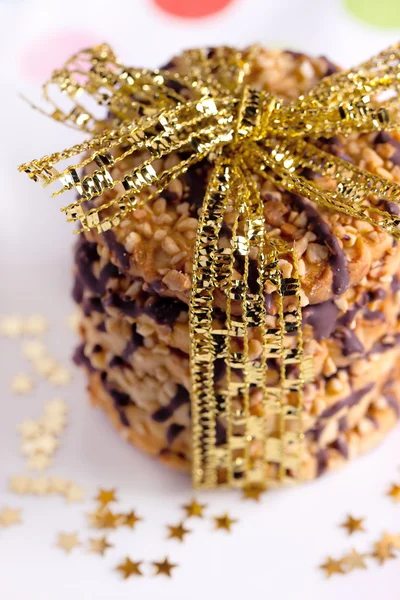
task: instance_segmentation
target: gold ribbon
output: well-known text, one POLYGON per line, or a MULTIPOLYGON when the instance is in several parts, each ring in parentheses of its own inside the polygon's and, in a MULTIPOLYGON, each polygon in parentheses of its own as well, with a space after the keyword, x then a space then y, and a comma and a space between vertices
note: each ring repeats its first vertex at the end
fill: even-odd
POLYGON ((400 203, 400 186, 361 169, 320 149, 313 141, 321 136, 391 130, 398 126, 400 79, 400 45, 393 46, 355 69, 326 76, 310 92, 287 104, 266 92, 253 90, 245 83, 256 47, 242 52, 229 48, 218 48, 210 54, 200 49, 182 53, 179 73, 163 70, 138 70, 121 65, 109 47, 104 45, 75 54, 44 88, 45 97, 52 104, 51 117, 93 135, 90 139, 67 150, 23 165, 19 168, 46 186, 59 180, 61 187, 53 196, 75 187, 80 197, 62 209, 70 222, 80 221, 82 231, 96 230, 100 233, 118 225, 127 214, 153 199, 191 166, 207 156, 214 166, 205 195, 195 243, 189 317, 191 345, 192 457, 194 487, 238 486, 264 486, 292 482, 300 477, 303 440, 302 412, 304 382, 312 380, 312 366, 303 353, 300 289, 296 252, 286 241, 270 239, 265 231, 259 180, 266 179, 319 204, 368 222, 400 238, 400 219, 380 208, 382 199, 400 203), (142 157, 140 164, 117 180, 112 177, 113 168, 133 154, 142 157), (302 175, 305 168, 336 181, 334 191, 322 189, 302 175), (51 87, 55 85, 73 105, 63 110, 52 100, 51 87), (174 152, 180 159, 171 169, 157 170, 154 162, 167 157, 174 152), (266 290, 273 294, 277 314, 272 319, 266 312, 264 297, 266 290), (248 286, 250 258, 257 266, 257 291, 248 286), (231 229, 230 245, 221 243, 221 228, 228 215, 231 229), (279 265, 283 257, 293 263, 292 277, 284 278, 279 265), (55 165, 85 152, 83 161, 60 170, 55 165), (249 343, 255 338, 261 341, 262 355, 250 358, 249 343), (223 360, 226 376, 214 382, 215 361, 223 360), (279 372, 278 382, 272 377, 267 361, 275 361, 279 372), (224 426, 226 437, 217 444, 217 423, 224 426), (262 399, 255 410, 250 401, 255 390, 262 399), (105 202, 99 195, 118 186, 113 196, 105 202), (225 317, 215 311, 217 299, 222 299, 225 317))

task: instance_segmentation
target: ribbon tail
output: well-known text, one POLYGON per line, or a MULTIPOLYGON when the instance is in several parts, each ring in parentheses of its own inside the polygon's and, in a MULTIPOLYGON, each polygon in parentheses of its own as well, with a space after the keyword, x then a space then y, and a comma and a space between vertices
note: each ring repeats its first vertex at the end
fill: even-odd
POLYGON ((354 132, 365 133, 374 131, 398 129, 398 115, 400 108, 400 45, 396 44, 355 68, 348 71, 339 72, 323 78, 308 94, 285 106, 281 106, 276 112, 274 129, 278 135, 304 136, 304 135, 317 137, 341 134, 347 135, 354 132))
POLYGON ((261 354, 256 361, 248 361, 253 395, 262 397, 262 406, 252 410, 248 418, 248 437, 251 441, 251 465, 246 473, 247 485, 273 487, 280 484, 292 484, 301 477, 301 467, 304 451, 303 395, 305 383, 314 380, 312 358, 304 356, 299 272, 297 255, 293 244, 271 239, 265 231, 263 214, 264 206, 251 172, 243 165, 250 192, 247 218, 250 224, 250 247, 257 250, 258 281, 259 287, 257 293, 251 293, 251 281, 248 282, 249 296, 247 313, 249 330, 255 339, 259 338, 262 346, 261 354), (254 449, 263 446, 262 457, 254 457, 254 449))
POLYGON ((390 182, 379 176, 365 171, 354 165, 322 150, 313 145, 302 140, 297 140, 289 142, 281 142, 271 149, 266 145, 263 151, 259 149, 255 151, 259 158, 261 167, 259 173, 272 181, 278 186, 303 196, 310 200, 339 212, 347 214, 357 219, 367 222, 376 227, 393 235, 396 239, 400 239, 400 219, 398 215, 392 214, 382 207, 382 202, 392 202, 400 206, 400 185, 394 182, 390 182), (310 180, 303 176, 304 169, 309 169, 316 174, 334 179, 337 188, 330 190, 324 189, 318 186, 318 179, 310 180))
MULTIPOLYGON (((192 387, 191 392, 192 422, 192 479, 195 488, 215 488, 218 482, 217 445, 217 397, 214 391, 214 374, 216 361, 225 350, 218 347, 218 342, 224 334, 213 328, 213 310, 216 292, 224 272, 220 270, 225 254, 218 246, 224 215, 228 206, 232 201, 232 171, 229 162, 220 155, 217 159, 204 199, 196 239, 193 265, 194 267, 190 300, 190 336, 191 340, 190 363, 192 387)), ((222 409, 226 409, 226 403, 222 409)))
POLYGON ((304 382, 312 378, 309 362, 303 355, 299 280, 295 250, 287 245, 273 243, 265 234, 262 199, 245 165, 234 159, 230 161, 221 156, 217 161, 207 192, 197 235, 190 306, 193 448, 193 483, 196 488, 231 487, 266 487, 294 481, 300 468, 303 441, 302 412, 304 382), (293 267, 290 277, 283 275, 281 263, 282 258, 291 260, 293 267), (226 218, 230 228, 229 243, 220 235, 226 218), (273 310, 270 315, 266 308, 266 303, 273 310))

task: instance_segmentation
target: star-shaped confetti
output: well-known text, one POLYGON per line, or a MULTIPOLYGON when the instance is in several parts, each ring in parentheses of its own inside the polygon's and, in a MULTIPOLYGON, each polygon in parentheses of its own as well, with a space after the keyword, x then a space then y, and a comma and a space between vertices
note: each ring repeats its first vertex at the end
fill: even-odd
POLYGON ((30 492, 31 479, 27 476, 21 476, 12 476, 9 481, 9 485, 8 487, 9 491, 20 494, 25 494, 30 492))
POLYGON ((71 380, 71 373, 65 367, 58 365, 48 376, 49 380, 53 385, 58 386, 63 386, 68 384, 71 380))
POLYGON ((162 574, 171 577, 171 575, 172 569, 177 567, 178 565, 169 562, 168 558, 167 557, 161 562, 157 562, 155 561, 152 563, 156 570, 154 575, 158 575, 162 574))
POLYGON ((393 549, 400 550, 400 534, 390 534, 386 532, 384 532, 383 536, 382 534, 381 542, 390 545, 393 549))
POLYGON ((343 556, 342 563, 345 567, 347 573, 355 569, 367 569, 365 562, 366 555, 358 552, 353 548, 352 548, 351 552, 347 555, 343 556))
POLYGON ((365 528, 364 528, 363 524, 365 520, 364 518, 355 518, 350 515, 348 515, 346 520, 340 525, 341 527, 346 529, 349 536, 357 532, 365 532, 365 528))
POLYGON ((58 538, 56 546, 62 549, 68 553, 73 549, 81 545, 81 544, 78 538, 78 534, 76 532, 72 533, 66 533, 62 532, 58 534, 58 538))
POLYGON ((64 415, 68 412, 68 407, 66 403, 62 398, 57 397, 47 402, 46 402, 44 410, 45 415, 64 415))
POLYGON ((100 538, 89 538, 89 546, 88 551, 92 553, 96 553, 102 556, 104 556, 104 555, 107 550, 108 549, 113 547, 113 545, 108 542, 105 536, 104 536, 100 538))
POLYGON ((23 333, 30 335, 39 335, 45 332, 48 328, 48 322, 45 317, 39 314, 35 314, 30 316, 23 319, 23 333))
POLYGON ((343 574, 345 573, 342 560, 335 560, 330 557, 328 557, 325 563, 321 565, 320 564, 320 569, 324 570, 326 577, 329 578, 334 574, 343 574))
POLYGON ((143 574, 140 569, 142 561, 134 562, 128 557, 126 557, 125 561, 116 567, 116 568, 122 575, 125 580, 131 576, 142 576, 143 574))
POLYGON ((227 513, 224 514, 218 517, 214 517, 215 525, 215 529, 223 529, 229 532, 231 531, 231 527, 233 524, 237 522, 237 520, 233 519, 231 519, 227 513))
POLYGON ((52 455, 59 446, 59 442, 56 437, 52 435, 47 433, 43 433, 36 441, 36 452, 45 454, 46 455, 52 455))
POLYGON ((396 503, 400 502, 400 486, 396 484, 392 484, 390 488, 387 493, 387 495, 391 497, 394 502, 396 503))
POLYGON ((10 338, 14 338, 20 336, 23 331, 23 321, 21 317, 16 315, 9 315, 11 316, 0 318, 0 334, 1 334, 10 338))
POLYGON ((122 520, 122 524, 129 527, 133 529, 135 527, 136 523, 142 520, 142 518, 136 515, 135 511, 130 511, 130 512, 123 515, 121 515, 122 520))
POLYGON ((66 416, 63 414, 54 414, 50 413, 48 414, 44 414, 40 420, 40 424, 46 432, 54 435, 58 435, 62 432, 66 425, 66 416))
POLYGON ((69 481, 57 476, 55 476, 50 479, 50 488, 52 493, 65 495, 67 492, 71 484, 69 481))
POLYGON ((23 330, 25 334, 32 335, 38 335, 44 333, 48 328, 48 322, 43 315, 35 314, 37 315, 32 315, 26 318, 23 323, 23 330))
POLYGON ((45 377, 49 377, 54 371, 58 366, 57 361, 52 357, 46 355, 42 355, 37 357, 33 360, 33 365, 36 372, 41 375, 45 377))
POLYGON ((259 501, 261 496, 265 491, 265 487, 258 485, 252 484, 254 485, 249 485, 243 488, 243 494, 242 498, 243 500, 248 499, 252 499, 258 502, 259 501))
POLYGON ((186 512, 186 516, 187 518, 192 517, 197 517, 201 518, 204 516, 203 512, 207 506, 207 505, 203 504, 199 504, 196 499, 192 499, 190 503, 182 506, 182 507, 186 512))
POLYGON ((33 439, 37 437, 43 431, 39 423, 31 419, 27 419, 17 426, 17 429, 23 438, 28 439, 33 439))
POLYGON ((41 341, 35 340, 27 340, 22 343, 21 349, 23 357, 28 359, 34 361, 45 356, 47 352, 46 347, 41 341))
POLYGON ((113 489, 104 489, 100 488, 95 500, 104 507, 105 506, 112 502, 116 502, 117 500, 116 493, 116 489, 112 488, 113 489))
POLYGON ((43 471, 47 468, 48 468, 50 464, 50 460, 48 456, 44 454, 35 454, 31 456, 30 457, 28 461, 28 467, 31 469, 39 471, 43 471))
POLYGON ((49 480, 45 477, 39 477, 35 479, 32 479, 30 486, 30 491, 32 494, 41 495, 47 495, 50 491, 51 489, 49 480))
POLYGON ((167 536, 167 539, 176 539, 182 542, 184 541, 184 536, 191 532, 191 530, 186 529, 183 522, 182 522, 177 525, 173 526, 174 525, 167 525, 169 532, 167 536))
POLYGON ((0 514, 0 526, 6 527, 22 523, 21 516, 21 509, 12 509, 8 507, 4 507, 0 514))
POLYGON ((25 374, 21 373, 13 378, 11 382, 11 391, 15 394, 25 394, 30 393, 33 389, 34 383, 31 377, 25 374))
POLYGON ((71 483, 66 489, 64 493, 66 499, 68 503, 76 502, 80 502, 84 500, 85 494, 84 490, 80 487, 74 483, 71 483))
POLYGON ((113 513, 109 510, 100 509, 93 513, 88 513, 89 523, 90 526, 99 529, 115 529, 121 522, 121 515, 113 513))
POLYGON ((396 556, 393 551, 393 546, 384 535, 379 541, 374 544, 374 550, 371 556, 376 559, 380 566, 388 560, 396 558, 396 556))

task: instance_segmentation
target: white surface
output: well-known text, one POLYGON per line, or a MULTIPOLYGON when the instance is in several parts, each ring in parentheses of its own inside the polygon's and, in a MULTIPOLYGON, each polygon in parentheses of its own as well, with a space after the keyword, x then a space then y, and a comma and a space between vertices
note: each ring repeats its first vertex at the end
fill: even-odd
MULTIPOLYGON (((383 495, 391 482, 400 479, 398 467, 400 437, 398 428, 377 450, 351 464, 346 469, 310 485, 265 495, 260 504, 242 502, 236 492, 200 494, 199 498, 209 504, 208 517, 227 511, 238 520, 231 535, 212 531, 211 520, 189 520, 189 528, 195 532, 182 543, 165 539, 165 524, 177 523, 183 514, 178 507, 191 497, 188 478, 172 473, 130 447, 117 436, 101 412, 88 407, 83 376, 75 369, 72 385, 60 392, 70 406, 70 423, 50 472, 76 481, 85 488, 91 500, 99 486, 118 488, 119 510, 134 508, 146 519, 133 531, 119 529, 108 536, 115 547, 103 558, 78 549, 68 556, 53 546, 58 531, 79 531, 82 541, 96 533, 87 529, 84 513, 94 509, 93 501, 67 506, 62 499, 19 497, 6 492, 7 476, 24 471, 15 427, 23 418, 39 416, 44 402, 56 394, 47 383, 40 383, 32 396, 14 397, 9 392, 9 378, 21 370, 29 370, 28 364, 20 357, 19 342, 1 339, 0 474, 0 503, 23 508, 24 525, 0 531, 0 597, 5 600, 71 600, 175 599, 256 598, 331 600, 355 598, 397 600, 400 580, 398 560, 379 567, 370 559, 368 571, 358 571, 326 581, 316 567, 329 555, 341 556, 353 546, 364 552, 383 531, 400 532, 399 508, 383 495), (147 577, 122 581, 112 569, 128 554, 134 560, 158 560, 167 555, 179 565, 172 579, 147 577), (367 517, 367 533, 348 538, 338 526, 348 513, 367 517)), ((49 202, 47 193, 14 170, 17 164, 76 141, 77 135, 34 114, 15 96, 15 89, 34 89, 18 73, 19 47, 54 25, 88 24, 90 15, 97 31, 114 44, 127 62, 158 64, 181 46, 223 42, 246 43, 256 40, 324 53, 349 65, 396 39, 342 19, 337 2, 279 2, 255 1, 239 2, 226 14, 191 25, 171 19, 158 23, 143 1, 131 1, 123 19, 121 9, 111 13, 110 6, 121 7, 123 3, 69 1, 70 15, 67 19, 54 1, 34 3, 41 9, 41 21, 33 18, 32 3, 0 4, 1 44, 10 43, 8 57, 1 67, 6 80, 0 91, 2 119, 2 153, 0 175, 2 183, 0 233, 0 314, 41 312, 48 316, 52 326, 45 338, 55 356, 67 365, 74 345, 74 336, 64 323, 73 306, 69 298, 72 233, 58 211, 57 201, 49 202), (162 44, 142 39, 137 33, 148 31, 151 23, 163 36, 162 44), (298 26, 301 15, 307 15, 303 29, 298 26), (15 135, 24 135, 24 145, 15 141, 15 135), (311 20, 319 23, 311 36, 311 20), (288 6, 293 20, 286 21, 288 6), (355 48, 354 35, 360 44, 355 48)))

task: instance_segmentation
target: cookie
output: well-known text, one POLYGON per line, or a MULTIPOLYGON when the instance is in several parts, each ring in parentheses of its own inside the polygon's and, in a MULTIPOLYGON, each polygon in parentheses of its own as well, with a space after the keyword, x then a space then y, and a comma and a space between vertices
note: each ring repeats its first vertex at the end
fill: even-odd
MULTIPOLYGON (((80 329, 82 341, 75 354, 75 361, 86 369, 92 402, 103 407, 124 437, 138 447, 172 466, 189 469, 191 457, 191 437, 188 303, 190 296, 194 244, 199 216, 207 184, 213 165, 208 159, 193 166, 155 199, 128 215, 119 226, 102 234, 90 232, 82 234, 75 248, 73 296, 81 310, 80 329)), ((356 456, 380 440, 398 418, 399 395, 396 391, 396 371, 400 350, 399 298, 400 288, 400 248, 390 235, 369 224, 319 206, 268 182, 257 181, 264 204, 265 228, 270 237, 293 242, 299 259, 302 316, 305 354, 313 359, 315 379, 305 387, 303 421, 305 433, 304 460, 297 476, 302 479, 314 478, 356 456)), ((312 59, 302 54, 259 49, 247 79, 251 86, 269 91, 285 100, 294 98, 311 88, 320 79, 337 68, 324 58, 312 59)), ((321 138, 315 143, 330 153, 390 180, 400 182, 400 135, 381 133, 321 138)), ((265 290, 266 327, 276 327, 277 311, 272 295, 265 290)), ((117 179, 141 161, 141 156, 133 155, 119 162, 111 174, 117 179)), ((252 332, 249 337, 250 356, 255 359, 261 351, 261 342, 252 332)), ((258 390, 250 390, 250 404, 254 415, 260 410, 261 400, 258 390)), ((268 382, 273 386, 279 379, 278 364, 268 364, 268 382)), ((225 444, 226 422, 217 421, 217 444, 225 444)), ((185 61, 177 56, 168 65, 169 69, 184 73, 185 61)), ((174 165, 178 158, 173 155, 153 166, 159 171, 174 165)), ((280 267, 284 277, 292 276, 293 266, 289 260, 281 260, 280 267)), ((248 283, 250 288, 256 284, 257 273, 250 258, 248 283)), ((217 381, 225 379, 224 365, 222 360, 213 373, 217 381)), ((393 214, 400 214, 398 205, 385 201, 381 207, 393 214)), ((114 190, 104 192, 96 202, 108 201, 116 194, 114 190)), ((225 307, 224 300, 217 298, 217 308, 223 321, 225 307)), ((318 184, 329 189, 333 183, 329 178, 319 178, 318 184)), ((229 218, 222 232, 222 241, 230 236, 229 218)), ((268 434, 276 429, 277 423, 271 417, 268 434)), ((310 170, 303 175, 312 180, 316 175, 310 170)), ((255 445, 250 452, 260 452, 255 445)))

